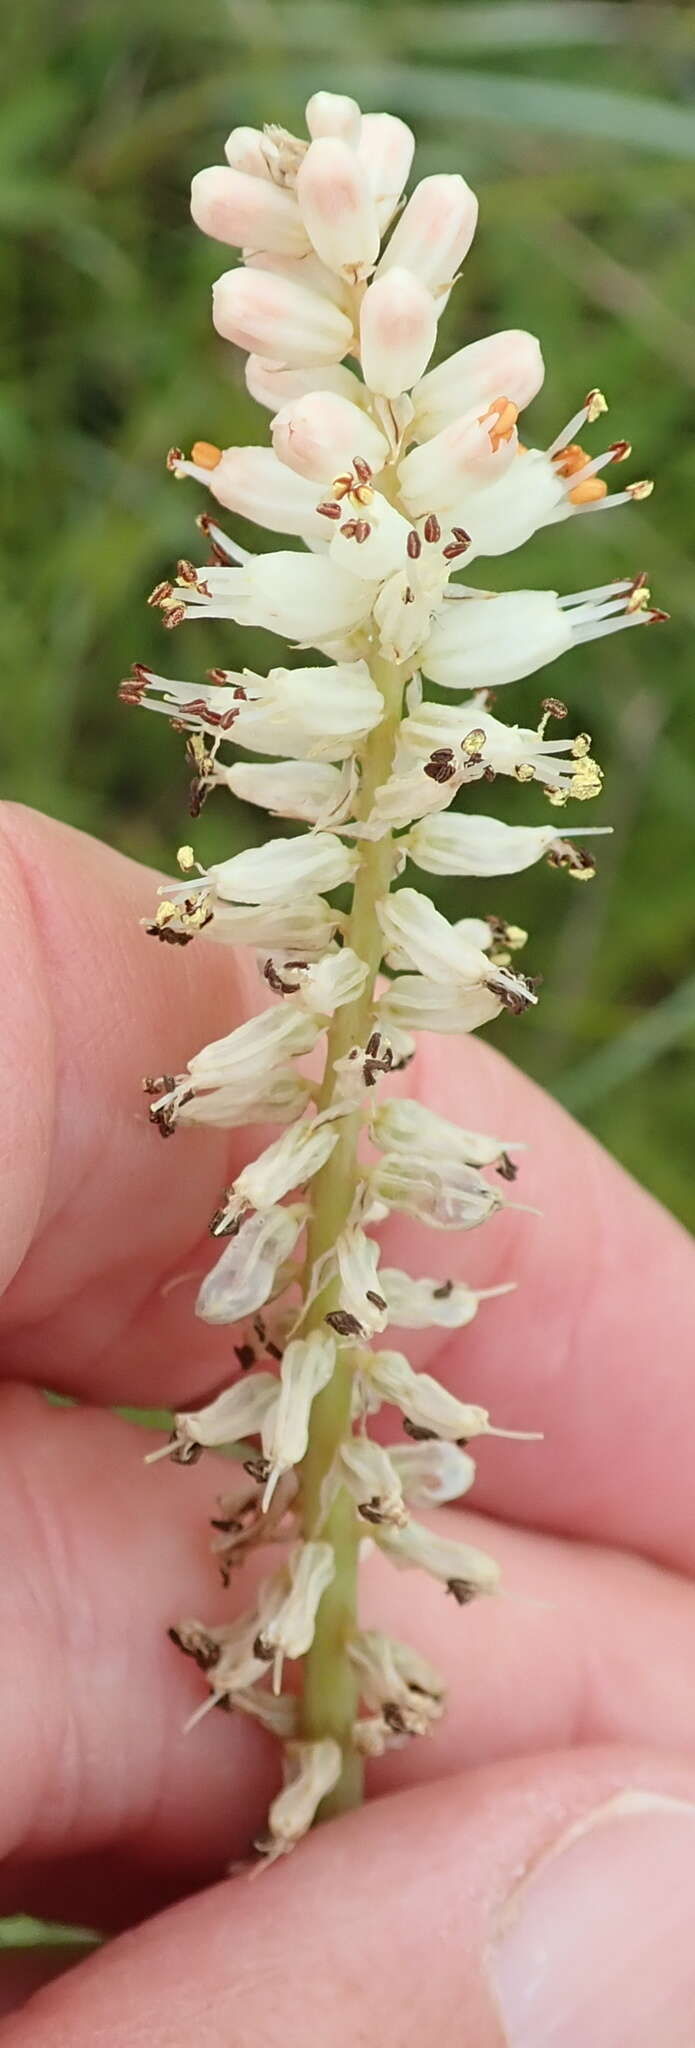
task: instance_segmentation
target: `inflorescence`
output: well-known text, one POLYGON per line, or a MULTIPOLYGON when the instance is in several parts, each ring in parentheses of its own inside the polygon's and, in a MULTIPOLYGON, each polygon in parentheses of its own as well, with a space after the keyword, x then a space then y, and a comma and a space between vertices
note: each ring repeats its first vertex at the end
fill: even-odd
POLYGON ((223 1190, 209 1228, 223 1246, 200 1288, 195 1311, 208 1324, 234 1326, 232 1383, 200 1411, 176 1415, 167 1454, 184 1466, 215 1447, 237 1445, 248 1482, 217 1507, 213 1544, 225 1585, 258 1545, 287 1545, 248 1611, 215 1628, 185 1619, 170 1634, 204 1675, 205 1703, 252 1714, 284 1744, 285 1785, 271 1806, 265 1855, 290 1850, 316 1817, 359 1798, 363 1760, 429 1731, 444 1712, 444 1681, 414 1649, 358 1624, 357 1567, 362 1544, 375 1543, 396 1566, 430 1572, 459 1605, 498 1587, 494 1560, 415 1516, 465 1495, 475 1475, 468 1442, 494 1431, 486 1409, 461 1400, 382 1341, 387 1330, 463 1329, 485 1296, 467 1284, 382 1268, 375 1228, 394 1210, 442 1230, 470 1230, 510 1203, 517 1148, 501 1138, 470 1132, 380 1084, 410 1064, 418 1030, 458 1034, 537 1003, 537 984, 517 966, 527 934, 496 916, 448 921, 411 881, 412 870, 452 877, 513 875, 542 858, 584 881, 595 868, 583 824, 561 833, 558 820, 520 826, 450 808, 462 786, 503 776, 538 785, 552 811, 597 795, 602 783, 587 734, 549 737, 567 707, 548 696, 535 730, 503 722, 490 696, 590 640, 657 620, 643 574, 563 596, 542 589, 494 593, 452 579, 477 559, 512 553, 540 527, 647 497, 647 481, 608 495, 604 472, 631 453, 623 440, 590 457, 578 437, 607 411, 596 389, 546 450, 523 445, 517 422, 544 378, 539 342, 517 330, 477 340, 430 370, 439 319, 476 230, 477 200, 460 175, 427 176, 402 204, 415 141, 403 121, 321 92, 307 104, 308 141, 275 127, 232 131, 225 164, 193 179, 192 218, 204 233, 243 252, 213 287, 216 331, 245 352, 248 390, 271 414, 272 446, 171 450, 168 467, 205 485, 219 505, 305 547, 252 555, 204 513, 207 564, 185 562, 151 594, 168 628, 206 617, 274 631, 321 658, 264 673, 217 669, 202 684, 170 679, 137 664, 120 691, 125 701, 162 712, 187 739, 194 817, 215 786, 304 827, 203 869, 187 845, 146 930, 171 946, 205 937, 258 950, 260 1013, 191 1056, 186 1071, 147 1078, 151 1123, 167 1138, 182 1125, 278 1124, 281 1134, 223 1190), (385 1446, 368 1432, 381 1406, 401 1412, 403 1441, 385 1446), (305 1056, 323 1047, 322 1078, 307 1075, 305 1056), (452 695, 442 703, 424 695, 422 676, 452 695), (302 1665, 300 1686, 285 1683, 285 1665, 302 1665), (331 900, 347 884, 352 893, 347 913, 331 900))

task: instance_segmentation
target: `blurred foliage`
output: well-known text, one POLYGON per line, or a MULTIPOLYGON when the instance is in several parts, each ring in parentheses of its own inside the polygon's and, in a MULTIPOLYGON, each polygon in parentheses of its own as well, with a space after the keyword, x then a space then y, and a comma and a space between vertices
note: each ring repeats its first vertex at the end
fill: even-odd
MULTIPOLYGON (((694 482, 693 218, 695 19, 691 7, 576 4, 348 4, 348 0, 196 0, 152 0, 128 15, 115 0, 27 0, 4 24, 6 93, 0 140, 4 388, 0 404, 0 451, 5 490, 3 789, 165 866, 186 830, 182 747, 164 724, 119 709, 114 686, 135 657, 192 676, 221 659, 266 666, 277 650, 267 637, 211 628, 167 638, 143 598, 179 553, 194 553, 196 491, 167 477, 162 459, 171 442, 256 440, 267 427, 243 389, 241 364, 209 327, 209 283, 226 258, 188 229, 187 182, 195 167, 220 159, 226 131, 238 121, 301 123, 304 98, 319 83, 357 92, 366 108, 392 107, 418 126, 418 169, 459 168, 481 193, 481 231, 442 327, 448 349, 500 326, 525 325, 541 333, 549 374, 532 416, 532 438, 549 440, 595 382, 609 393, 612 431, 635 442, 631 475, 657 473, 659 492, 646 507, 548 530, 519 558, 492 564, 494 588, 521 582, 574 590, 647 565, 656 602, 673 612, 671 628, 607 640, 517 688, 513 715, 532 724, 545 689, 568 699, 574 728, 592 731, 607 787, 589 822, 613 822, 596 883, 585 890, 549 871, 438 893, 448 909, 498 912, 530 928, 529 968, 546 976, 541 1014, 496 1032, 500 1043, 572 1106, 664 1200, 695 1222, 688 1124, 695 1098, 692 849, 695 749, 686 643, 695 610, 687 553, 694 482)), ((261 814, 232 810, 218 798, 195 829, 197 850, 206 858, 263 831, 261 814)), ((546 815, 540 794, 496 785, 488 808, 531 823, 546 815)))

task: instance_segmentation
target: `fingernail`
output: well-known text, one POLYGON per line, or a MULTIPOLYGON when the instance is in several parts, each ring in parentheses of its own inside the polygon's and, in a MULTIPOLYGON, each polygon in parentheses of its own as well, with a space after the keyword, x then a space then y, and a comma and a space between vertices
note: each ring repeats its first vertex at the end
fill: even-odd
POLYGON ((508 2048, 690 2048, 695 2039, 695 1805, 637 1791, 620 1794, 572 1828, 518 1887, 508 1903, 490 1960, 491 1975, 508 2048))

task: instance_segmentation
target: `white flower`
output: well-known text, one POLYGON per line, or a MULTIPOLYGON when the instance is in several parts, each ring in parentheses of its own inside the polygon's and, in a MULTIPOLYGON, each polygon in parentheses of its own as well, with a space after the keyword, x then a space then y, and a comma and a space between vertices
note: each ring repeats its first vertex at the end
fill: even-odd
POLYGON ((543 357, 536 337, 521 330, 505 330, 465 346, 426 374, 413 390, 414 430, 418 440, 426 440, 475 408, 481 413, 503 392, 520 412, 528 405, 542 385, 544 373, 543 357))
POLYGON ((374 267, 379 251, 380 229, 368 176, 355 151, 340 135, 323 133, 312 141, 300 166, 297 179, 297 198, 302 222, 321 261, 351 284, 357 284, 366 278, 374 267))
POLYGON ((322 832, 293 839, 279 838, 248 849, 210 867, 206 876, 223 900, 245 903, 275 904, 283 900, 290 901, 297 891, 313 892, 336 888, 353 877, 357 862, 356 855, 333 834, 322 832))
POLYGON ((461 1402, 429 1374, 415 1371, 403 1354, 395 1351, 383 1350, 377 1352, 360 1354, 359 1368, 367 1391, 376 1395, 378 1400, 398 1406, 415 1436, 439 1437, 456 1442, 491 1432, 488 1411, 479 1406, 461 1402))
POLYGON ((523 678, 557 659, 570 648, 629 626, 647 623, 659 616, 648 609, 648 592, 639 579, 619 582, 563 598, 551 591, 525 590, 445 601, 434 617, 421 655, 426 674, 436 683, 456 690, 494 689, 523 678))
MULTIPOLYGON (((358 1223, 351 1223, 337 1236, 335 1254, 340 1282, 340 1313, 343 1323, 346 1315, 354 1326, 352 1334, 371 1336, 384 1329, 387 1321, 386 1304, 379 1283, 379 1248, 374 1239, 370 1238, 358 1223)), ((342 1334, 351 1334, 343 1328, 342 1334)))
POLYGON ((256 1641, 256 1650, 261 1659, 273 1663, 273 1690, 279 1693, 284 1657, 296 1660, 305 1654, 313 1640, 316 1617, 322 1595, 335 1576, 335 1558, 332 1544, 322 1541, 300 1541, 289 1550, 286 1565, 286 1592, 280 1604, 259 1631, 256 1641))
POLYGON ((196 1301, 196 1314, 204 1321, 215 1325, 234 1323, 257 1310, 288 1284, 287 1264, 304 1227, 309 1212, 306 1203, 295 1204, 245 1215, 238 1232, 225 1247, 220 1258, 202 1282, 196 1301))
POLYGON ((384 1152, 378 1165, 370 1170, 368 1177, 369 1198, 377 1202, 379 1214, 394 1208, 413 1216, 432 1227, 465 1230, 477 1227, 503 1206, 502 1195, 487 1183, 478 1171, 451 1156, 444 1156, 438 1166, 436 1159, 425 1154, 409 1157, 397 1152, 384 1152))
POLYGON ((307 1339, 295 1338, 285 1349, 281 1367, 279 1399, 272 1418, 272 1430, 268 1447, 268 1475, 263 1505, 266 1511, 281 1474, 300 1463, 306 1453, 312 1404, 316 1396, 328 1383, 334 1371, 337 1352, 335 1340, 329 1332, 313 1332, 307 1339))
POLYGON ((402 1328, 427 1328, 434 1326, 453 1329, 465 1327, 475 1316, 480 1302, 511 1291, 515 1283, 506 1283, 490 1289, 476 1290, 464 1283, 427 1277, 414 1278, 397 1269, 381 1268, 380 1283, 387 1302, 389 1323, 402 1328))
POLYGON ((309 1830, 321 1801, 337 1784, 342 1768, 342 1752, 337 1742, 331 1736, 315 1741, 291 1741, 285 1749, 286 1784, 271 1804, 268 1819, 269 1837, 257 1845, 268 1861, 292 1850, 309 1830))
POLYGON ((237 762, 230 766, 215 764, 211 780, 227 787, 235 796, 269 810, 273 815, 296 818, 310 824, 332 825, 342 822, 350 815, 353 787, 349 762, 341 769, 324 763, 289 760, 278 764, 237 762))
POLYGON ((312 1050, 321 1029, 297 1004, 289 1004, 268 1010, 238 1026, 225 1037, 204 1046, 188 1063, 188 1075, 194 1088, 236 1087, 244 1099, 269 1081, 285 1056, 303 1054, 312 1050))
POLYGON ((359 1515, 370 1525, 388 1522, 398 1526, 406 1520, 401 1481, 388 1453, 382 1446, 363 1435, 346 1438, 341 1448, 336 1479, 343 1483, 357 1502, 359 1515))
MULTIPOLYGON (((585 877, 594 870, 590 857, 559 836, 555 827, 548 825, 538 827, 514 826, 488 816, 458 813, 450 817, 419 821, 408 837, 409 850, 420 867, 431 873, 451 875, 497 875, 520 872, 546 855, 552 864, 585 877)), ((611 828, 581 828, 580 837, 601 836, 611 828)))
POLYGON ((445 1684, 437 1670, 410 1648, 376 1630, 359 1632, 349 1646, 349 1657, 360 1683, 360 1695, 365 1705, 380 1712, 387 1726, 394 1734, 425 1734, 442 1715, 445 1701, 445 1684))
POLYGON ((195 1462, 203 1448, 215 1448, 231 1444, 261 1431, 271 1411, 277 1404, 279 1392, 278 1380, 273 1374, 255 1372, 240 1380, 199 1411, 175 1414, 171 1439, 165 1449, 149 1455, 148 1462, 153 1462, 165 1455, 171 1455, 176 1463, 185 1464, 195 1462))
POLYGON ((249 558, 240 566, 200 569, 196 586, 188 581, 181 589, 158 598, 166 623, 176 625, 185 619, 228 618, 242 625, 263 627, 291 640, 318 646, 341 640, 368 617, 373 593, 369 587, 329 562, 315 556, 278 552, 249 558))
MULTIPOLYGON (((443 985, 440 1007, 445 1010, 444 983, 448 992, 448 1000, 456 990, 465 1007, 472 995, 492 995, 515 1015, 537 1000, 532 985, 524 978, 489 958, 487 950, 475 944, 461 927, 452 927, 426 898, 416 891, 405 889, 381 901, 377 910, 388 949, 395 947, 397 957, 443 985)), ((413 847, 413 839, 429 830, 433 836, 447 819, 425 820, 412 829, 405 842, 416 859, 421 840, 413 847)), ((403 983, 409 984, 413 977, 405 976, 395 982, 384 1000, 384 1015, 393 1013, 397 1020, 399 996, 403 995, 403 983)), ((419 992, 406 987, 406 1000, 419 992)), ((488 1014, 484 1007, 482 1021, 486 1021, 488 1014)))
MULTIPOLYGON (((549 712, 545 714, 538 730, 504 724, 477 704, 463 712, 452 706, 424 702, 420 709, 404 721, 401 737, 404 750, 429 757, 434 748, 461 740, 463 727, 467 746, 477 753, 479 775, 483 775, 487 769, 511 776, 521 782, 539 781, 550 801, 561 807, 570 797, 580 801, 600 794, 603 774, 590 754, 591 740, 586 733, 568 739, 546 740, 544 734, 549 712)), ((434 820, 435 831, 440 821, 434 820)))
MULTIPOLYGON (((355 751, 383 716, 383 700, 363 661, 348 664, 292 670, 274 669, 265 677, 248 672, 216 671, 216 681, 196 687, 184 681, 163 678, 140 664, 121 686, 122 699, 168 716, 194 734, 203 733, 219 744, 228 738, 250 750, 269 754, 333 760, 341 759, 355 751)), ((220 773, 217 755, 211 755, 202 772, 202 781, 213 781, 220 773)))
POLYGON ((320 1170, 334 1149, 338 1134, 331 1123, 318 1117, 304 1117, 286 1130, 242 1170, 225 1196, 210 1226, 215 1235, 235 1233, 249 1210, 261 1211, 274 1208, 290 1190, 306 1183, 320 1170))
POLYGON ((424 372, 436 341, 437 315, 433 299, 427 289, 406 269, 395 267, 369 285, 362 302, 360 317, 360 342, 362 366, 366 383, 373 392, 394 400, 409 389, 424 372))
POLYGON ((291 958, 284 963, 278 963, 272 958, 265 962, 263 970, 265 978, 277 993, 296 995, 296 1006, 302 1006, 311 1017, 322 1018, 332 1017, 338 1008, 353 1001, 360 993, 367 977, 367 968, 350 947, 344 946, 339 950, 325 953, 321 959, 309 965, 304 961, 291 958))
POLYGON ((188 1720, 185 1733, 190 1731, 211 1708, 223 1702, 230 1703, 239 1694, 245 1695, 265 1674, 267 1667, 254 1650, 257 1621, 256 1615, 245 1615, 233 1624, 207 1627, 195 1620, 185 1620, 169 1631, 170 1638, 183 1653, 191 1657, 207 1678, 211 1693, 204 1703, 188 1720))
POLYGON ((183 1081, 170 1095, 161 1096, 149 1106, 150 1120, 168 1137, 178 1125, 204 1124, 223 1129, 236 1128, 244 1124, 272 1122, 291 1123, 303 1114, 313 1093, 312 1084, 289 1063, 276 1068, 266 1082, 249 1090, 248 1095, 242 1096, 235 1085, 202 1091, 194 1090, 183 1081))
POLYGON ((189 477, 204 484, 222 506, 276 533, 298 536, 308 542, 319 542, 325 538, 325 524, 316 508, 316 495, 314 486, 279 459, 274 450, 264 447, 247 447, 219 450, 207 444, 194 443, 190 461, 172 459, 170 465, 177 477, 189 477))
POLYGON ((457 1444, 440 1440, 424 1440, 391 1447, 390 1455, 407 1502, 426 1508, 439 1506, 460 1498, 469 1490, 475 1479, 475 1463, 468 1453, 457 1444))
POLYGON ((219 335, 243 349, 279 362, 288 367, 339 362, 350 348, 352 333, 350 320, 334 303, 291 279, 259 269, 240 268, 223 274, 213 286, 213 321, 219 335))
POLYGON ((436 174, 422 180, 416 187, 397 223, 379 264, 379 277, 399 266, 412 274, 435 295, 450 287, 473 239, 478 215, 478 200, 461 175, 436 174))
POLYGON ((377 1104, 370 1116, 370 1133, 376 1145, 384 1150, 401 1153, 405 1157, 416 1155, 438 1161, 450 1159, 475 1167, 502 1166, 508 1178, 515 1175, 508 1154, 518 1148, 518 1143, 470 1132, 414 1100, 392 1097, 377 1104))
POLYGON ((377 1002, 376 1008, 379 1024, 393 1040, 394 1033, 410 1033, 422 1030, 461 1034, 474 1030, 498 1016, 503 1006, 500 995, 490 987, 465 987, 455 981, 432 980, 422 975, 402 975, 397 977, 377 1002))
POLYGON ((473 1546, 446 1539, 411 1520, 400 1529, 382 1525, 376 1532, 378 1544, 400 1569, 420 1568, 443 1582, 459 1605, 466 1604, 477 1595, 494 1593, 499 1585, 500 1569, 495 1560, 473 1546))

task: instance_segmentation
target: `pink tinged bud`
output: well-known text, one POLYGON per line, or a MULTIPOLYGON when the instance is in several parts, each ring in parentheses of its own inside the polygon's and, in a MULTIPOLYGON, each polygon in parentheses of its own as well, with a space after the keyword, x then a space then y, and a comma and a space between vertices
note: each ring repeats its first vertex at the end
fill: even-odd
POLYGON ((365 388, 355 374, 341 364, 322 367, 287 369, 275 362, 265 360, 257 355, 249 355, 245 372, 247 388, 254 399, 274 412, 310 393, 334 393, 361 409, 365 407, 367 396, 365 388))
POLYGON ((405 269, 393 268, 385 276, 377 278, 368 288, 361 307, 360 330, 361 356, 364 379, 369 389, 387 398, 396 398, 409 389, 423 373, 435 344, 437 327, 436 311, 432 297, 422 284, 405 269))
POLYGON ((351 323, 338 307, 292 280, 256 269, 242 268, 222 274, 213 287, 213 321, 219 335, 249 352, 268 358, 287 368, 339 361, 350 347, 353 339, 351 323))
POLYGON ((224 146, 225 157, 229 166, 250 176, 263 178, 269 180, 271 176, 268 145, 267 139, 263 131, 249 126, 239 126, 232 130, 224 146))
POLYGON ((306 125, 312 140, 325 137, 338 138, 355 148, 359 142, 362 122, 361 112, 358 103, 348 96, 319 91, 310 97, 305 110, 306 125))
POLYGON ((323 136, 312 142, 300 167, 297 180, 297 198, 304 227, 319 257, 333 271, 356 283, 370 274, 378 257, 380 240, 378 220, 367 177, 355 153, 347 143, 336 137, 323 136))
POLYGON ((191 189, 191 213, 196 226, 208 236, 235 247, 265 248, 290 256, 301 256, 308 247, 308 239, 293 195, 273 183, 228 166, 215 166, 201 171, 194 176, 191 189))
POLYGON ((271 448, 239 447, 225 450, 214 469, 206 469, 201 478, 221 505, 276 533, 298 536, 307 539, 325 539, 325 523, 316 511, 316 492, 302 477, 292 475, 271 448))
POLYGON ((505 330, 464 347, 428 373, 412 393, 415 410, 415 429, 419 439, 429 438, 471 409, 482 411, 503 391, 521 412, 541 389, 544 373, 543 357, 536 337, 522 330, 505 330))
POLYGON ((285 406, 272 422, 273 447, 281 462, 304 478, 324 487, 341 473, 350 472, 355 458, 374 472, 381 470, 389 455, 388 443, 378 427, 358 405, 335 393, 315 391, 285 406))
POLYGON ((379 267, 380 276, 399 266, 411 272, 431 291, 436 293, 450 286, 473 240, 478 214, 477 198, 460 175, 437 174, 421 181, 410 198, 394 230, 379 267))
POLYGON ((382 233, 390 222, 408 178, 414 153, 415 141, 412 132, 402 120, 387 113, 363 114, 358 149, 359 160, 365 170, 374 199, 379 226, 382 233))

